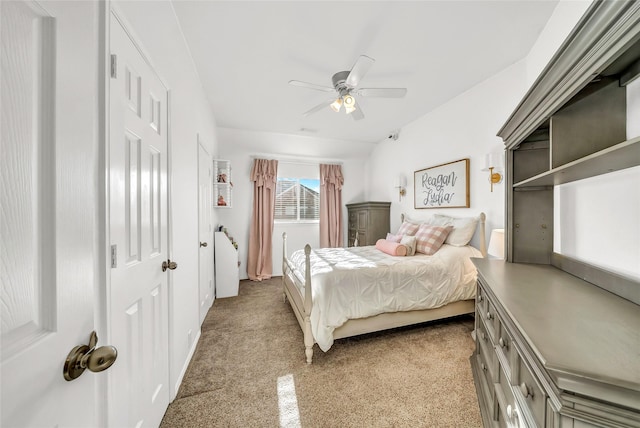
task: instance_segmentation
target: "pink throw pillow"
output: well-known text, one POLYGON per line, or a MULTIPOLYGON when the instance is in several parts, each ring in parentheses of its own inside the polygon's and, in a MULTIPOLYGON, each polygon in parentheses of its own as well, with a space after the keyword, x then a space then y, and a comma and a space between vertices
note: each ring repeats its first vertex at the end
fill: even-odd
POLYGON ((375 247, 379 250, 387 254, 394 256, 406 256, 407 252, 407 247, 399 243, 391 242, 384 239, 379 239, 376 243, 375 247))
POLYGON ((436 253, 442 245, 453 228, 453 226, 434 226, 425 224, 421 224, 415 236, 417 244, 416 247, 416 251, 428 255, 432 255, 436 253))
POLYGON ((402 235, 394 235, 388 232, 385 239, 388 241, 398 243, 401 241, 402 237, 402 235))
POLYGON ((404 221, 396 234, 401 236, 404 235, 412 236, 415 235, 419 227, 419 225, 417 224, 404 221))

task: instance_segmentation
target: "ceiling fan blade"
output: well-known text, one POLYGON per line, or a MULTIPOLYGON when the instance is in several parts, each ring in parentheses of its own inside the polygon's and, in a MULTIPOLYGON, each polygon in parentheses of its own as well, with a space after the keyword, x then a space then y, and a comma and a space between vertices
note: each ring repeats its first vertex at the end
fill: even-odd
POLYGON ((348 86, 355 87, 358 85, 364 76, 369 70, 375 61, 374 59, 369 57, 365 55, 361 55, 357 60, 350 72, 345 82, 348 86))
POLYGON ((356 108, 352 113, 351 111, 350 115, 354 120, 359 120, 364 119, 364 115, 360 104, 356 102, 355 106, 356 108))
POLYGON ((303 114, 305 117, 317 112, 328 106, 335 101, 335 98, 331 98, 312 108, 304 113, 303 114))
POLYGON ((407 92, 407 88, 362 88, 354 91, 357 95, 368 97, 375 97, 396 98, 400 98, 405 96, 407 92))
POLYGON ((291 80, 287 83, 294 86, 304 87, 310 89, 326 92, 332 92, 336 90, 333 87, 323 86, 311 83, 300 81, 295 80, 291 80))

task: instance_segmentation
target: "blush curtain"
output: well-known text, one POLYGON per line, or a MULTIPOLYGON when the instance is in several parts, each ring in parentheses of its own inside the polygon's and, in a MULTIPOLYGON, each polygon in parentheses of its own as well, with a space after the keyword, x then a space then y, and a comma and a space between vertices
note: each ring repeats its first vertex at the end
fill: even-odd
POLYGON ((272 242, 275 208, 275 196, 278 160, 255 159, 251 172, 250 178, 253 183, 253 210, 250 230, 247 269, 249 279, 253 281, 261 281, 272 277, 272 242))
POLYGON ((342 201, 341 192, 344 181, 340 165, 320 164, 320 245, 323 249, 327 247, 334 248, 343 246, 342 227, 342 201))

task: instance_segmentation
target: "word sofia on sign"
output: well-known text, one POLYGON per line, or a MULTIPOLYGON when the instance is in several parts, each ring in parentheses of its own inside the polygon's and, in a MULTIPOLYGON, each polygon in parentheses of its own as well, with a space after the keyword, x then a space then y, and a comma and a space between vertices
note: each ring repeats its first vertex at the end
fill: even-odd
POLYGON ((424 169, 414 172, 414 207, 418 209, 421 208, 450 208, 469 207, 469 159, 461 159, 461 160, 424 169))

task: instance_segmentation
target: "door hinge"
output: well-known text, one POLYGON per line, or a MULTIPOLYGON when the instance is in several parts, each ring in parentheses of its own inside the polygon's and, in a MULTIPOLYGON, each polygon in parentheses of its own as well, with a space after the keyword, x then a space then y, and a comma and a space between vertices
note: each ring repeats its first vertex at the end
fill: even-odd
POLYGON ((110 57, 110 73, 112 78, 117 78, 117 55, 113 54, 111 54, 110 57))
POLYGON ((111 268, 117 268, 117 245, 112 245, 111 248, 111 268))

